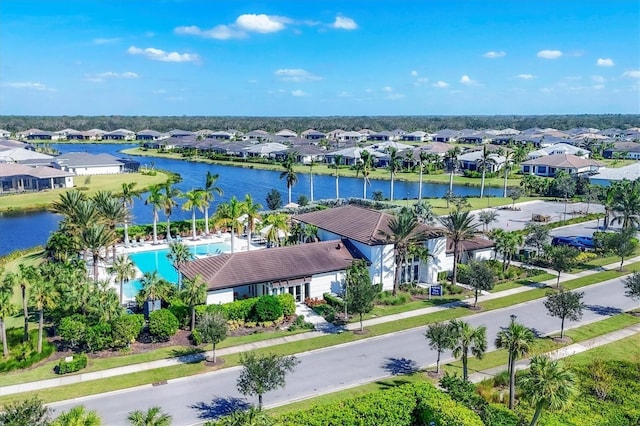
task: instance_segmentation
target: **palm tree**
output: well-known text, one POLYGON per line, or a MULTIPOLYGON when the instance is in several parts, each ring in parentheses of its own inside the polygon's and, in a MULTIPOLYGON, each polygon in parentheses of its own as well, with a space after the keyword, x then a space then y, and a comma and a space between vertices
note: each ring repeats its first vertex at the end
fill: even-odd
POLYGON ((448 324, 436 322, 428 326, 426 331, 425 336, 429 342, 430 349, 437 351, 436 370, 436 374, 440 374, 440 361, 441 355, 451 344, 450 327, 448 324))
POLYGON ((167 183, 163 186, 164 190, 164 194, 162 194, 162 205, 167 221, 167 229, 166 238, 167 242, 172 240, 170 229, 170 218, 174 208, 177 204, 176 198, 180 197, 181 193, 178 189, 171 187, 171 183, 167 183))
POLYGON ((204 190, 205 192, 205 200, 207 204, 205 208, 205 235, 209 235, 209 207, 211 203, 214 199, 214 194, 221 196, 223 195, 223 191, 221 187, 216 186, 216 183, 219 177, 219 174, 213 174, 209 171, 207 171, 204 190))
POLYGON ((92 257, 93 261, 93 275, 94 281, 98 281, 98 263, 101 257, 101 250, 115 243, 117 237, 108 227, 100 223, 93 223, 82 230, 80 234, 80 240, 84 247, 88 250, 92 257))
POLYGON ((401 168, 400 160, 397 149, 393 147, 389 147, 389 160, 390 182, 390 201, 393 201, 394 197, 394 178, 396 174, 401 168))
POLYGON ((285 170, 280 174, 280 179, 286 179, 286 181, 288 192, 288 203, 290 204, 292 201, 292 187, 298 182, 298 178, 294 168, 295 158, 290 152, 285 159, 282 164, 285 170))
POLYGON ((195 306, 206 303, 207 290, 207 286, 200 275, 197 275, 193 280, 187 279, 180 294, 183 301, 189 306, 191 314, 191 322, 190 329, 192 332, 195 328, 195 322, 196 318, 195 311, 195 306))
POLYGON ((166 282, 160 278, 156 270, 152 272, 145 272, 141 280, 142 288, 140 292, 145 300, 157 301, 158 300, 165 300, 169 293, 169 288, 166 282))
POLYGON ((535 409, 534 415, 529 426, 536 426, 541 413, 545 409, 558 410, 567 405, 574 392, 574 377, 569 371, 562 368, 559 364, 557 360, 551 360, 546 354, 532 357, 529 371, 521 380, 521 389, 523 398, 528 400, 535 409))
POLYGON ((130 183, 122 182, 122 194, 120 198, 126 213, 124 224, 124 244, 128 246, 130 244, 128 232, 128 224, 131 219, 131 214, 130 212, 133 207, 134 202, 134 198, 140 198, 140 192, 133 190, 137 184, 136 182, 128 182, 130 183))
POLYGON ((215 222, 216 226, 223 226, 231 229, 231 252, 234 253, 234 236, 235 232, 241 225, 240 218, 245 211, 245 205, 234 196, 233 196, 228 203, 219 204, 215 216, 215 222))
POLYGON ((173 242, 169 244, 169 253, 167 253, 167 258, 172 264, 176 270, 178 274, 178 286, 180 289, 181 283, 181 275, 179 269, 181 265, 189 261, 194 259, 194 255, 188 246, 181 242, 173 242))
POLYGON ((156 406, 150 408, 145 412, 138 410, 133 411, 128 413, 128 421, 131 426, 170 426, 173 418, 167 414, 162 412, 161 407, 156 406))
POLYGON ((450 322, 451 342, 451 350, 455 358, 461 358, 463 366, 463 380, 468 381, 468 360, 469 352, 478 359, 482 358, 487 349, 486 326, 474 327, 462 320, 455 319, 450 322))
POLYGON ((192 215, 192 238, 194 241, 197 239, 196 232, 196 208, 202 212, 208 207, 208 203, 206 199, 205 191, 202 189, 192 189, 192 190, 182 194, 182 197, 186 199, 186 201, 181 208, 186 211, 191 211, 192 215))
POLYGON ((88 310, 89 318, 97 323, 108 323, 113 319, 121 315, 123 311, 119 298, 115 291, 106 280, 97 283, 89 293, 88 310))
POLYGON ((356 167, 356 178, 359 172, 362 172, 363 178, 363 198, 366 199, 367 197, 367 184, 369 184, 369 177, 371 170, 372 166, 373 158, 370 153, 366 150, 362 150, 360 154, 360 159, 356 167))
POLYGON ((414 214, 408 208, 402 208, 398 214, 388 221, 389 233, 380 231, 387 241, 394 245, 394 250, 395 268, 393 294, 395 296, 399 290, 401 269, 407 266, 410 247, 417 245, 425 239, 425 233, 418 230, 420 225, 414 214))
POLYGON ((512 315, 510 325, 501 329, 498 333, 495 342, 496 348, 507 350, 509 355, 508 368, 510 380, 509 383, 509 408, 513 410, 515 398, 515 362, 520 357, 528 355, 531 350, 536 337, 533 331, 529 328, 515 321, 515 315, 512 315))
POLYGON ((55 287, 51 281, 43 279, 41 275, 36 271, 33 278, 35 278, 30 282, 29 295, 31 300, 39 314, 39 323, 38 342, 37 349, 38 353, 42 353, 42 346, 44 322, 44 313, 45 309, 50 309, 56 306, 56 302, 57 292, 55 287))
POLYGON ((495 160, 488 155, 490 155, 487 149, 487 145, 483 145, 482 154, 481 158, 476 161, 477 168, 481 170, 482 173, 481 178, 481 183, 480 198, 483 198, 485 185, 485 178, 487 166, 491 163, 495 164, 495 160))
POLYGON ((265 238, 267 242, 275 246, 281 245, 281 235, 286 234, 289 228, 288 223, 289 218, 286 214, 282 213, 278 213, 276 214, 270 214, 265 217, 263 223, 263 229, 267 229, 267 234, 266 232, 265 238))
POLYGON ((135 266, 131 260, 126 256, 118 256, 113 262, 112 266, 108 268, 108 272, 115 275, 115 279, 119 282, 119 287, 120 303, 122 304, 124 300, 123 299, 124 294, 123 291, 124 282, 129 280, 135 278, 136 272, 135 266))
MULTIPOLYGON (((2 340, 3 350, 3 357, 6 358, 9 354, 8 349, 5 318, 14 315, 18 309, 16 305, 10 302, 13 295, 13 286, 14 282, 12 278, 6 279, 0 284, 0 340, 2 340)), ((0 269, 0 277, 2 274, 4 270, 0 269)))
POLYGON ((506 150, 501 154, 505 157, 504 170, 504 176, 503 197, 506 198, 507 196, 507 182, 509 174, 514 164, 514 152, 506 150))
POLYGON ((274 426, 277 422, 264 411, 254 407, 251 407, 246 410, 238 410, 219 419, 216 423, 217 426, 274 426))
POLYGON ((637 229, 640 224, 640 180, 633 181, 623 180, 614 186, 614 196, 612 206, 615 218, 610 222, 613 224, 620 223, 623 229, 637 229))
POLYGON ((59 199, 51 204, 53 212, 60 214, 64 217, 62 224, 62 228, 66 225, 76 225, 71 223, 73 217, 78 208, 78 205, 83 201, 87 201, 87 198, 85 194, 74 188, 73 190, 60 194, 59 199))
POLYGON ((149 187, 149 194, 147 199, 144 204, 146 205, 150 204, 152 206, 153 218, 153 244, 158 244, 157 233, 158 211, 163 204, 162 185, 154 184, 149 187))
POLYGON ((508 232, 501 229, 495 229, 492 233, 492 237, 496 243, 495 251, 501 253, 503 256, 503 271, 505 271, 509 268, 512 258, 517 252, 519 248, 524 243, 524 238, 522 234, 516 231, 512 232, 508 232))
POLYGON ((251 246, 252 236, 256 228, 256 222, 262 218, 259 212, 262 208, 261 204, 254 202, 250 194, 245 195, 244 207, 243 209, 247 219, 247 223, 246 227, 247 231, 247 251, 249 251, 251 246))
POLYGON ((100 426, 102 422, 96 411, 87 411, 84 406, 80 405, 81 406, 76 406, 67 411, 60 414, 50 426, 100 426))
MULTIPOLYGON (((94 199, 96 208, 100 219, 115 236, 115 230, 117 225, 122 223, 126 223, 128 213, 126 209, 119 199, 115 198, 109 191, 99 191, 94 199), (104 197, 97 197, 103 193, 104 197)), ((113 248, 113 254, 112 258, 116 258, 116 243, 117 239, 114 239, 113 248)))
POLYGON ((457 266, 460 256, 461 242, 472 239, 480 233, 478 230, 478 224, 473 223, 473 217, 469 211, 463 211, 457 208, 450 212, 448 216, 438 218, 444 228, 445 235, 453 242, 453 257, 452 284, 455 285, 457 281, 457 266))
POLYGON ((488 231, 488 226, 492 223, 496 221, 499 215, 496 210, 486 209, 488 210, 483 210, 479 212, 477 217, 478 221, 482 224, 483 229, 483 233, 486 235, 488 231))
POLYGON ((336 195, 336 200, 340 198, 339 195, 339 168, 341 164, 343 157, 343 155, 335 155, 334 159, 335 169, 335 175, 336 195))
MULTIPOLYGON (((449 186, 449 192, 453 195, 453 175, 455 171, 458 167, 458 157, 461 153, 461 148, 457 146, 448 151, 445 155, 445 161, 448 165, 450 173, 449 186)), ((450 206, 447 200, 447 208, 450 206)))
POLYGON ((422 200, 423 186, 423 176, 424 168, 427 163, 429 160, 429 155, 426 151, 420 150, 419 157, 419 189, 418 200, 422 200))

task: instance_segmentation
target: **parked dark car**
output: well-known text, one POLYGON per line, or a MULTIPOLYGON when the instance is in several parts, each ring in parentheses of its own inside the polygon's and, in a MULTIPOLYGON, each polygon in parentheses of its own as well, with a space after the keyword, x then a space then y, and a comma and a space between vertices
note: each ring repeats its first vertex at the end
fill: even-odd
POLYGON ((562 245, 576 248, 580 250, 592 249, 595 248, 593 238, 589 237, 573 236, 568 237, 553 237, 551 244, 554 246, 560 246, 562 245))

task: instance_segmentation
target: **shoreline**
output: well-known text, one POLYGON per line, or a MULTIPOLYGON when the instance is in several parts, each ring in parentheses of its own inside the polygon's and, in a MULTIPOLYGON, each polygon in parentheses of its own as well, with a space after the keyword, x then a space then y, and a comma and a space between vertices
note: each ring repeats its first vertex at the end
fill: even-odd
MULTIPOLYGON (((227 166, 252 169, 257 169, 281 172, 283 171, 282 166, 278 164, 257 163, 222 160, 215 160, 203 158, 185 158, 178 154, 168 153, 159 153, 155 150, 144 151, 139 148, 132 148, 119 151, 124 154, 133 156, 157 158, 164 158, 190 162, 194 162, 227 166)), ((450 176, 446 173, 428 174, 423 174, 423 183, 434 184, 448 185, 450 176), (438 179, 430 178, 430 176, 445 176, 447 179, 438 179)), ((400 172, 395 176, 394 181, 413 182, 419 182, 419 175, 414 172, 400 172)), ((473 181, 459 181, 462 179, 470 179, 475 180, 475 178, 468 178, 458 175, 454 175, 453 182, 454 185, 477 188, 481 188, 481 183, 473 181)), ((323 170, 322 167, 329 168, 324 164, 318 164, 314 171, 314 175, 335 176, 335 169, 327 170, 323 170)), ((356 172, 346 167, 340 169, 340 177, 361 178, 360 176, 356 176, 356 172)), ((501 180, 496 183, 490 182, 488 177, 484 188, 503 188, 503 178, 491 178, 501 180)), ((309 166, 297 164, 293 167, 296 173, 309 173, 309 166)), ((388 176, 379 176, 380 172, 378 175, 369 175, 370 180, 390 181, 388 176)), ((514 185, 514 178, 509 178, 508 188, 519 187, 519 185, 514 185)), ((388 172, 384 169, 384 173, 388 175, 388 172)))

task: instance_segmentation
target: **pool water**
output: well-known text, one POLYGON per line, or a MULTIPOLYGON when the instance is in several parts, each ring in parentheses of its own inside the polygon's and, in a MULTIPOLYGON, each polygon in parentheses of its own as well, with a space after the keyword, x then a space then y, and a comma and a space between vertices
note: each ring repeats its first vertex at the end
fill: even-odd
MULTIPOLYGON (((129 257, 142 273, 157 271, 158 275, 162 278, 172 283, 178 283, 178 273, 167 257, 170 249, 162 249, 160 250, 155 250, 129 254, 129 257)), ((192 253, 196 256, 212 255, 230 252, 230 245, 223 243, 211 243, 209 244, 202 244, 189 247, 192 253)), ((139 280, 132 280, 126 285, 124 291, 125 295, 133 294, 135 296, 141 287, 139 280)))

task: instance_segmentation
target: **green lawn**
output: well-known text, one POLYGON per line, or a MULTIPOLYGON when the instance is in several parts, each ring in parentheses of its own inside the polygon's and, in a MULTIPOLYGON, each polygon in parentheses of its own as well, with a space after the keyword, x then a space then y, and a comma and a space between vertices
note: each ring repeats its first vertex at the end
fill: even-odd
MULTIPOLYGON (((131 173, 111 175, 77 176, 73 179, 76 187, 84 187, 89 188, 84 192, 89 196, 101 190, 107 190, 117 193, 121 191, 122 187, 122 183, 137 182, 136 190, 143 190, 153 184, 158 184, 166 182, 170 177, 164 173, 159 172, 154 176, 147 175, 140 173, 131 173), (88 184, 85 178, 90 178, 88 184)), ((52 202, 58 200, 60 194, 67 192, 72 189, 54 189, 40 192, 10 195, 2 197, 3 202, 0 208, 0 212, 5 212, 31 210, 43 210, 49 207, 52 202)))
POLYGON ((517 280, 504 282, 496 285, 494 287, 490 292, 493 293, 499 292, 511 289, 543 282, 556 277, 555 276, 546 272, 532 277, 517 280))

